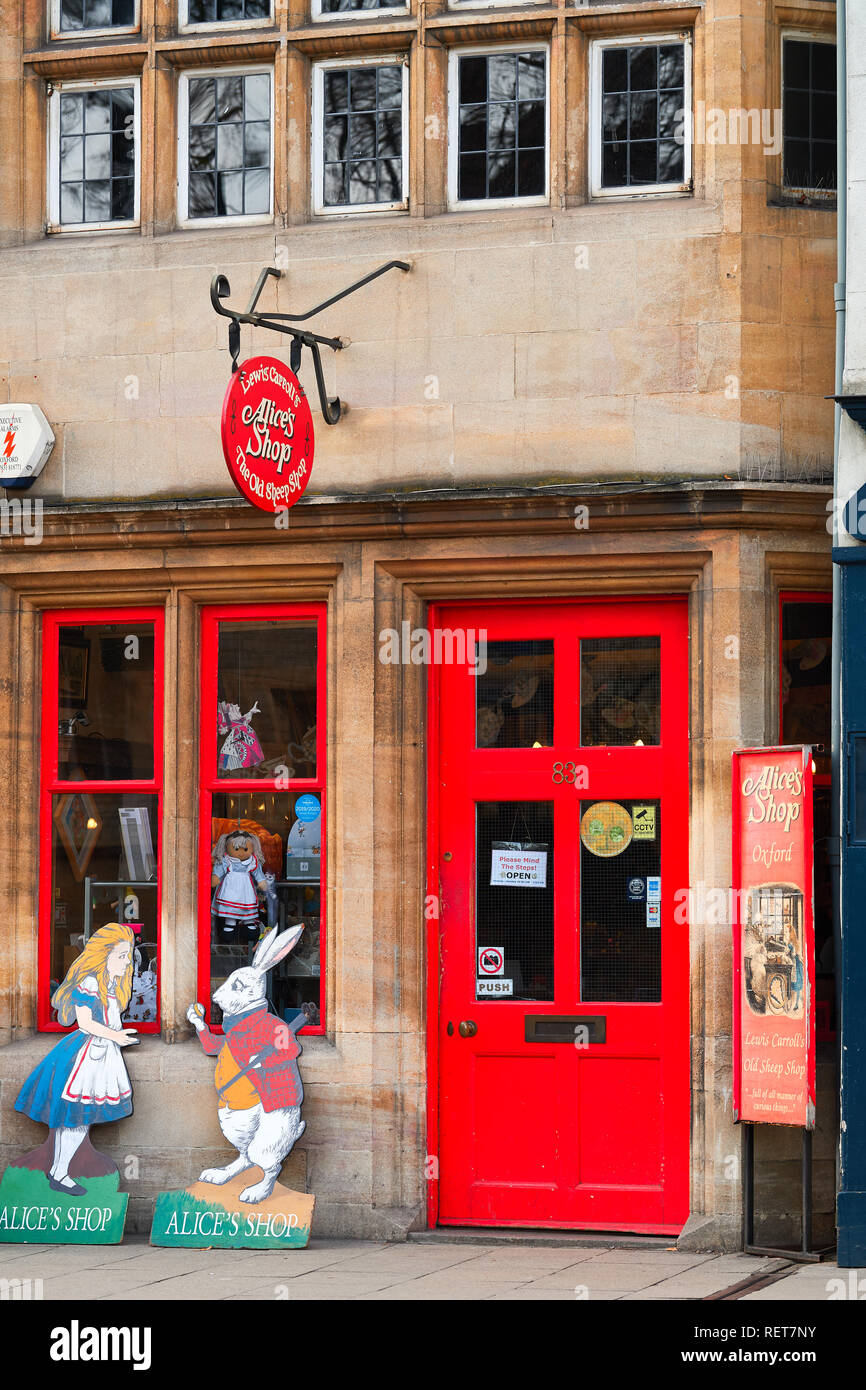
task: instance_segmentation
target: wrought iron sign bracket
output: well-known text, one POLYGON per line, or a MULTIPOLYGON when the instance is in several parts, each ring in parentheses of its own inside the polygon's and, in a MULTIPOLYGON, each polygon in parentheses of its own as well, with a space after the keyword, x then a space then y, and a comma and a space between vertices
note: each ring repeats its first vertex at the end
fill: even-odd
POLYGON ((339 421, 342 409, 340 397, 328 398, 321 359, 320 345, 339 351, 348 345, 347 340, 326 337, 295 326, 308 320, 395 267, 407 273, 412 267, 409 261, 392 260, 305 313, 299 314, 255 312, 258 300, 269 277, 282 278, 283 272, 275 267, 264 267, 260 273, 245 311, 235 310, 222 303, 231 293, 228 277, 219 273, 213 277, 210 289, 211 304, 217 313, 229 319, 229 349, 232 360, 232 371, 237 372, 240 352, 240 327, 241 323, 289 335, 292 340, 290 350, 290 367, 297 374, 300 366, 302 349, 307 345, 312 355, 321 410, 326 424, 333 425, 339 421))

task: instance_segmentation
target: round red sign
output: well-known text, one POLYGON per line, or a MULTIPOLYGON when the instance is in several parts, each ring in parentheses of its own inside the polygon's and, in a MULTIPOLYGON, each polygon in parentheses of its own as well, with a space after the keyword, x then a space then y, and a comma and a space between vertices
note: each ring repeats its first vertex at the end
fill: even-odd
POLYGON ((246 360, 232 376, 224 399, 221 422, 222 445, 229 472, 236 487, 256 508, 275 513, 294 505, 306 489, 312 470, 314 447, 313 421, 308 400, 295 374, 279 360, 260 355, 246 360))

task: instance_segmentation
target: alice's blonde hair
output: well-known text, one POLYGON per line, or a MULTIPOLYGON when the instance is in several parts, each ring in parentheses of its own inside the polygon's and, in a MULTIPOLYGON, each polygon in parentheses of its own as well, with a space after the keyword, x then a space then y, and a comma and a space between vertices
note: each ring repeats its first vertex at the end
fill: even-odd
POLYGON ((115 982, 115 994, 121 1015, 128 1005, 132 990, 134 962, 134 934, 128 924, 112 922, 98 929, 87 941, 82 952, 73 963, 51 1001, 60 1023, 65 1026, 75 1022, 75 1006, 71 996, 83 979, 90 975, 97 979, 99 998, 107 1020, 108 993, 110 984, 107 965, 109 955, 119 945, 126 944, 130 946, 130 962, 122 977, 115 982))

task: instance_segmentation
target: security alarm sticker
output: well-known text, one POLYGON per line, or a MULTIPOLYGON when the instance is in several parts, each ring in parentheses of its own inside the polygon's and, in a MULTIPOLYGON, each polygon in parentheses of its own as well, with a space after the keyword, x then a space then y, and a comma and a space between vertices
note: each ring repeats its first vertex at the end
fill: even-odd
POLYGON ((656 805, 632 805, 632 813, 633 835, 634 840, 654 841, 656 837, 656 805))
POLYGON ((503 842, 493 841, 492 847, 490 886, 535 887, 546 888, 548 850, 545 843, 503 842))
POLYGON ((642 902, 646 900, 646 880, 641 877, 630 877, 627 881, 627 901, 632 902, 642 902))
POLYGON ((488 947, 478 947, 478 969, 477 973, 479 977, 502 976, 504 972, 504 950, 500 947, 488 947))
POLYGON ((505 997, 513 995, 513 980, 500 978, 476 978, 476 997, 505 997))

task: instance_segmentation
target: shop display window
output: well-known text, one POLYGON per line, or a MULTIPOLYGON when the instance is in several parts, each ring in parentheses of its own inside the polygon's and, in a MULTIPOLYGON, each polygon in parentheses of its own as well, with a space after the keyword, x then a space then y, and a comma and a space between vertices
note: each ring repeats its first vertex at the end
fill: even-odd
POLYGON ((275 926, 282 930, 302 922, 306 928, 298 946, 266 979, 272 1011, 290 1023, 303 1013, 307 1030, 324 1031, 321 983, 324 951, 324 741, 320 732, 324 714, 324 608, 320 605, 210 609, 203 612, 199 910, 200 918, 199 996, 214 1027, 221 1026, 221 1010, 211 1002, 213 993, 234 970, 249 965, 259 939, 275 926))
POLYGON ((92 932, 111 921, 128 921, 135 935, 135 967, 132 996, 123 1020, 145 1031, 157 1031, 159 972, 159 862, 162 779, 163 624, 161 610, 139 610, 52 613, 45 616, 43 635, 43 753, 41 775, 41 939, 38 1013, 40 1028, 60 1028, 51 1006, 51 997, 92 932))

